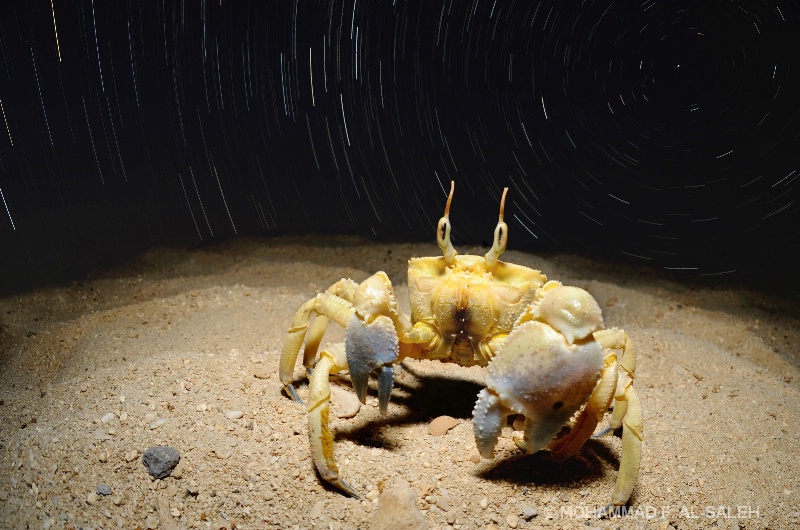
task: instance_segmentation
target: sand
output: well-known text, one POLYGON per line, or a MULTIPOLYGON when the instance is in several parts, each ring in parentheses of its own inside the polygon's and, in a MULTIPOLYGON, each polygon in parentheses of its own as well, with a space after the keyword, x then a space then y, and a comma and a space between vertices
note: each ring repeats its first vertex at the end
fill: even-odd
MULTIPOLYGON (((512 426, 505 429, 494 460, 480 459, 473 441, 471 411, 483 371, 424 361, 407 361, 399 372, 388 416, 379 415, 374 391, 354 419, 331 417, 341 474, 367 498, 351 499, 320 483, 310 458, 305 408, 283 394, 277 372, 279 353, 291 318, 298 305, 344 276, 360 281, 379 269, 388 272, 404 305, 407 258, 438 253, 435 244, 380 244, 350 237, 287 239, 243 239, 194 250, 154 249, 117 268, 95 272, 84 280, 0 298, 0 528, 369 528, 382 490, 397 477, 407 480, 430 528, 796 528, 800 522, 800 447, 797 422, 800 385, 798 303, 740 288, 681 284, 648 271, 567 255, 535 255, 509 250, 502 259, 542 270, 548 277, 590 290, 604 310, 606 325, 624 327, 638 346, 636 386, 644 408, 645 438, 641 470, 626 516, 603 520, 591 519, 593 509, 608 503, 619 463, 620 439, 612 436, 590 441, 572 460, 556 465, 540 455, 523 455, 512 442, 512 426), (171 478, 152 480, 140 460, 144 449, 167 444, 181 452, 181 462, 171 478), (443 414, 460 421, 440 437, 428 433, 428 423, 443 414)), ((325 340, 341 341, 343 331, 332 326, 325 340)), ((300 365, 295 372, 301 393, 307 383, 300 365)), ((346 376, 333 384, 350 388, 346 376)), ((486 249, 464 248, 461 252, 483 253, 486 249)))

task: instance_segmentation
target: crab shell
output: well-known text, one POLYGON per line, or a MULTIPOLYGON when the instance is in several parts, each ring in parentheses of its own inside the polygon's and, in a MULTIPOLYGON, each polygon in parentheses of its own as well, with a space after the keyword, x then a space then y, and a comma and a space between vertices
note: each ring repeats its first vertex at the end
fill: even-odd
POLYGON ((570 419, 587 401, 598 381, 604 360, 603 347, 592 337, 592 332, 602 328, 602 317, 600 309, 593 297, 583 289, 564 286, 555 282, 547 282, 532 305, 518 320, 499 353, 487 367, 486 388, 480 392, 473 414, 475 435, 479 450, 484 457, 491 458, 506 417, 512 414, 522 414, 525 418, 523 445, 528 452, 534 452, 544 448, 570 419))

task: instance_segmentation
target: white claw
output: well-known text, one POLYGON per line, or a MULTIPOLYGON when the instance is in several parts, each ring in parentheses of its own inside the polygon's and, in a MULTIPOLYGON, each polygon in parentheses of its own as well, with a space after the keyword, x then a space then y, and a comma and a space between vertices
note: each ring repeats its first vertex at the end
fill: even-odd
POLYGON ((473 411, 473 430, 479 452, 485 458, 489 459, 493 457, 493 454, 506 419, 510 412, 507 408, 503 406, 497 396, 484 389, 479 392, 477 401, 473 411))
POLYGON ((522 414, 526 417, 524 447, 529 452, 535 452, 545 447, 571 417, 587 400, 596 385, 603 362, 603 351, 598 342, 592 341, 569 345, 563 334, 547 324, 536 321, 529 321, 518 325, 508 337, 500 351, 487 368, 486 389, 480 393, 474 414, 476 443, 484 456, 491 455, 505 417, 511 414, 522 414))

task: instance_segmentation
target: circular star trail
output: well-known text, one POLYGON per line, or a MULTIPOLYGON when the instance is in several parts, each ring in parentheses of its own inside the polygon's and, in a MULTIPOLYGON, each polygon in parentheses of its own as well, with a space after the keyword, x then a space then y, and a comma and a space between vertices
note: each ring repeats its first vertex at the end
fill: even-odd
POLYGON ((695 275, 738 277, 787 270, 787 256, 798 255, 798 160, 800 60, 796 52, 800 7, 787 1, 504 2, 500 0, 264 2, 70 2, 38 0, 4 2, 0 11, 0 229, 7 266, 35 274, 69 269, 92 255, 98 259, 133 246, 173 243, 196 244, 242 234, 358 233, 372 237, 431 241, 452 179, 457 183, 451 217, 456 245, 491 241, 502 187, 510 187, 506 209, 511 248, 589 253, 695 275))

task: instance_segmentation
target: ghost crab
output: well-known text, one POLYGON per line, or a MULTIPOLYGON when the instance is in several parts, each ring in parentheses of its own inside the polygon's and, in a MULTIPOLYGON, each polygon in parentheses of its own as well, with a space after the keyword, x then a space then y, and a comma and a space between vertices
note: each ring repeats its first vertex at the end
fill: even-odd
POLYGON ((350 495, 360 498, 360 494, 340 477, 333 453, 333 435, 329 427, 330 374, 348 370, 357 396, 364 404, 370 373, 376 373, 379 410, 385 415, 393 385, 393 365, 406 358, 434 360, 486 367, 486 388, 480 391, 473 413, 473 429, 480 455, 491 458, 508 415, 524 415, 524 438, 514 442, 529 454, 548 447, 552 459, 560 462, 576 453, 591 436, 613 401, 614 408, 604 433, 622 426, 622 446, 619 475, 607 509, 627 503, 638 476, 643 430, 641 408, 634 388, 635 352, 627 333, 617 328, 603 329, 602 313, 595 299, 585 290, 548 280, 540 271, 498 260, 507 243, 507 226, 503 220, 506 188, 503 193, 492 246, 485 256, 459 255, 451 244, 449 213, 454 187, 452 183, 443 216, 438 223, 436 238, 444 256, 413 258, 409 261, 408 282, 411 318, 400 310, 387 274, 378 272, 360 284, 344 278, 302 305, 294 317, 280 358, 280 378, 291 398, 302 403, 292 384, 294 364, 305 341, 303 362, 310 375, 308 403, 310 445, 313 459, 321 478, 350 495), (331 319, 345 328, 345 342, 328 346, 316 356, 322 338, 331 319), (558 436, 574 416, 569 434, 558 436))

